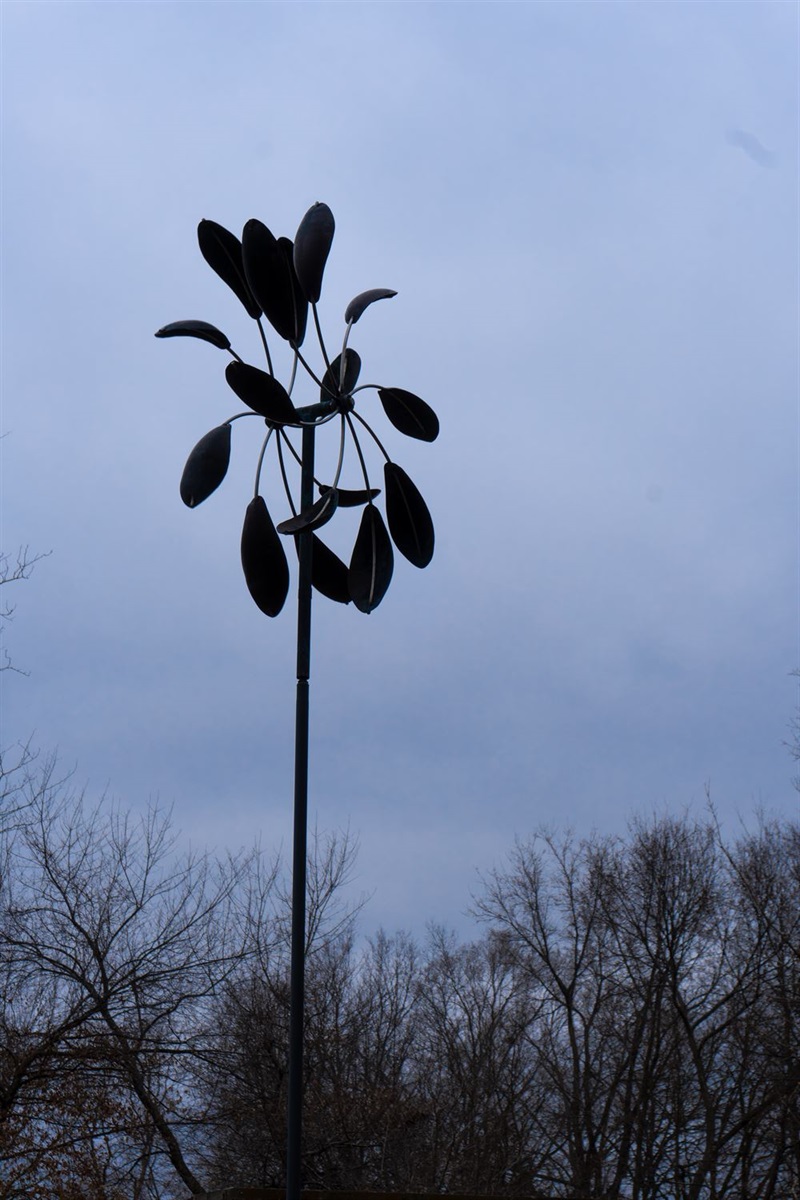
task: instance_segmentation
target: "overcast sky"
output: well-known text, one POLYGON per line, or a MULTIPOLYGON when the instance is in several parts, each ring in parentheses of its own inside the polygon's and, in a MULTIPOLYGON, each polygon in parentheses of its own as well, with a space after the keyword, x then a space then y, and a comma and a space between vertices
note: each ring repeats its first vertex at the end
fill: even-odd
MULTIPOLYGON (((289 237, 312 202, 327 201, 338 222, 319 311, 334 346, 348 299, 370 286, 397 288, 398 298, 373 306, 352 333, 365 379, 421 394, 442 420, 438 442, 414 443, 388 425, 373 391, 359 394, 359 407, 426 497, 437 527, 436 556, 422 573, 397 555, 393 586, 371 617, 318 598, 314 609, 311 806, 321 831, 349 827, 361 842, 356 889, 374 893, 362 926, 422 929, 429 918, 464 930, 471 887, 514 843, 543 824, 618 833, 634 813, 701 811, 707 785, 731 835, 756 807, 796 816, 787 730, 797 705, 798 623, 798 10, 797 3, 39 3, 2 3, 3 203, 2 549, 52 552, 18 590, 8 649, 29 676, 3 676, 3 744, 26 737, 61 754, 95 795, 105 787, 136 809, 158 794, 192 842, 223 848, 253 841, 288 849, 291 829, 294 601, 272 622, 253 606, 240 573, 239 538, 259 446, 258 421, 234 424, 232 468, 220 491, 193 512, 177 496, 184 459, 198 438, 240 407, 224 381, 225 354, 199 341, 153 339, 164 323, 193 316, 220 325, 243 357, 261 363, 256 326, 199 255, 195 225, 208 217, 238 232, 251 216, 289 237)), ((351 513, 339 513, 326 532, 344 557, 355 533, 351 513)), ((273 462, 263 486, 277 520, 287 515, 273 462)), ((333 426, 319 434, 320 459, 336 459, 333 426)))

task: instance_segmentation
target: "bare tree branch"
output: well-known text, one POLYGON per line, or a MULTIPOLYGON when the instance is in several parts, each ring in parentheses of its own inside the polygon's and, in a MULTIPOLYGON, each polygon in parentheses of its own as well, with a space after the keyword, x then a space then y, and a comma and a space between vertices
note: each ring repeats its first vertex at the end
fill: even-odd
MULTIPOLYGON (((50 554, 31 554, 28 547, 19 547, 15 557, 0 550, 0 586, 12 584, 29 578, 36 563, 50 554)), ((3 640, 7 623, 12 621, 16 605, 6 600, 4 592, 2 602, 0 602, 0 643, 3 640)), ((23 674, 28 674, 14 665, 5 646, 0 648, 0 672, 10 670, 23 674)))

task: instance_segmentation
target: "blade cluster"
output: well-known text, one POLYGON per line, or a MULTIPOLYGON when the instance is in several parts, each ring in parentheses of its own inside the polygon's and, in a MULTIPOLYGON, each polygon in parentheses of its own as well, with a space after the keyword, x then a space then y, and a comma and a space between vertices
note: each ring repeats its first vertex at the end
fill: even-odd
POLYGON ((316 203, 305 214, 293 240, 276 236, 256 218, 245 223, 241 239, 214 221, 202 220, 197 230, 202 255, 258 325, 267 370, 244 362, 233 349, 227 335, 210 323, 195 319, 172 322, 157 331, 159 338, 192 337, 231 354, 225 373, 227 384, 247 409, 205 434, 190 452, 180 484, 181 499, 192 509, 209 497, 224 480, 230 460, 232 422, 242 416, 260 416, 268 428, 257 464, 255 493, 246 510, 241 539, 241 559, 247 586, 256 605, 269 617, 280 613, 289 590, 289 569, 282 536, 312 539, 312 587, 335 602, 352 603, 362 612, 370 612, 381 602, 390 584, 394 567, 394 547, 418 569, 430 564, 435 546, 432 517, 417 487, 402 468, 392 461, 366 419, 356 411, 354 393, 376 391, 386 417, 401 434, 430 443, 439 435, 439 419, 427 403, 413 393, 400 388, 359 383, 362 360, 347 344, 351 330, 373 303, 396 296, 393 289, 375 288, 358 293, 345 309, 345 333, 340 355, 329 359, 316 311, 335 228, 334 216, 326 204, 316 203), (289 432, 334 421, 340 430, 338 463, 330 483, 319 483, 319 499, 303 510, 296 508, 287 474, 287 461, 301 462, 289 432), (259 489, 264 453, 273 437, 291 515, 276 526, 259 489), (364 508, 348 565, 316 534, 342 508, 364 508), (386 523, 375 502, 381 490, 371 485, 359 434, 363 428, 383 455, 386 523), (262 317, 293 352, 289 381, 285 387, 276 376, 262 317), (363 486, 339 487, 347 433, 356 449, 363 486), (292 398, 298 363, 316 383, 319 401, 298 408, 292 398), (317 375, 301 353, 307 330, 310 308, 324 364, 317 375))

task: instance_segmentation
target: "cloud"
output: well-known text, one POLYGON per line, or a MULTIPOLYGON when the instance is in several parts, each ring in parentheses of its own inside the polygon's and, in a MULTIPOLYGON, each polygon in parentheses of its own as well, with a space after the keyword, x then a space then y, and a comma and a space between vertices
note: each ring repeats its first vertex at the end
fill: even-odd
POLYGON ((776 168, 778 161, 777 156, 765 148, 756 136, 739 129, 731 129, 726 135, 726 139, 730 145, 740 148, 757 165, 766 168, 776 168))
MULTIPOLYGON (((289 235, 314 199, 329 202, 338 222, 320 309, 323 328, 338 340, 347 300, 371 285, 398 288, 398 299, 365 315, 352 334, 368 380, 411 389, 435 407, 443 429, 435 445, 413 444, 389 428, 369 392, 358 403, 429 502, 438 535, 433 564, 422 574, 401 560, 385 602, 371 618, 318 601, 313 618, 312 802, 322 828, 350 823, 362 836, 365 874, 390 894, 401 924, 438 916, 444 877, 460 911, 480 848, 547 821, 620 828, 633 807, 691 799, 710 774, 732 812, 757 791, 790 806, 791 765, 780 746, 793 701, 797 597, 794 588, 797 356, 796 190, 787 170, 751 190, 718 136, 748 71, 760 101, 753 118, 783 147, 798 136, 783 99, 791 83, 782 26, 756 42, 757 8, 720 6, 186 4, 6 6, 3 423, 5 537, 53 553, 20 595, 11 649, 32 675, 8 683, 5 732, 59 745, 81 773, 140 804, 154 791, 176 804, 176 821, 204 840, 247 839, 247 830, 288 838, 291 788, 294 621, 291 605, 272 623, 251 605, 240 571, 238 536, 253 485, 255 422, 236 422, 230 472, 219 492, 192 513, 181 506, 177 484, 190 447, 237 408, 215 347, 155 341, 153 331, 173 319, 204 318, 224 329, 241 355, 258 364, 260 341, 252 322, 198 254, 195 227, 203 216, 237 229, 251 215, 289 235), (705 130, 722 148, 709 157, 705 130)), ((762 143, 737 130, 729 145, 764 158, 762 143)), ((280 478, 268 470, 263 487, 280 510, 280 478)), ((331 545, 346 553, 348 528, 329 524, 331 545)), ((337 450, 320 434, 320 474, 337 450)))

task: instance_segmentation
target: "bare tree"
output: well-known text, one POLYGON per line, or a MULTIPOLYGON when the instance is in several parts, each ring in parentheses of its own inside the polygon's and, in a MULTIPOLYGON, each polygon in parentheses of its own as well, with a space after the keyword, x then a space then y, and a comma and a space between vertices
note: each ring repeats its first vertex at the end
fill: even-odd
MULTIPOLYGON (((263 916, 259 936, 252 940, 252 953, 242 957, 238 971, 218 990, 209 1023, 209 1050, 198 1076, 198 1091, 204 1096, 210 1113, 207 1162, 209 1177, 219 1187, 232 1180, 260 1186, 280 1186, 285 1170, 288 1057, 291 895, 286 878, 279 875, 268 914, 263 916)), ((331 1068, 327 1032, 340 1022, 344 992, 350 987, 353 924, 364 901, 353 903, 344 898, 358 847, 347 833, 322 836, 315 832, 311 840, 308 863, 306 1009, 305 1053, 308 1096, 306 1107, 306 1167, 318 1178, 333 1122, 330 1111, 319 1140, 315 1135, 315 1102, 331 1068)))
POLYGON ((556 1195, 719 1200, 732 1194, 763 1198, 787 1195, 797 1118, 797 927, 796 869, 790 855, 798 831, 771 834, 770 848, 747 840, 734 851, 724 852, 715 824, 682 818, 633 823, 629 841, 540 837, 517 848, 509 871, 494 874, 478 909, 498 930, 544 1006, 531 1047, 538 1066, 537 1085, 545 1091, 538 1118, 541 1134, 550 1139, 552 1158, 537 1169, 537 1185, 556 1195))
MULTIPOLYGON (((27 1093, 81 1067, 83 1077, 115 1082, 136 1104, 149 1157, 166 1158, 183 1185, 195 1194, 204 1190, 193 1166, 198 1113, 187 1067, 197 1049, 208 999, 249 953, 247 924, 239 910, 242 883, 252 862, 243 856, 220 863, 199 854, 176 855, 168 816, 154 808, 139 820, 104 802, 90 807, 78 793, 40 790, 32 799, 24 821, 6 840, 3 919, 5 1114, 9 1120, 27 1093)), ((149 1168, 143 1161, 137 1167, 143 1180, 149 1168)))
POLYGON ((454 937, 435 927, 431 930, 428 962, 422 968, 418 992, 419 1040, 414 1078, 421 1105, 428 1114, 428 1152, 419 1156, 427 1166, 419 1184, 436 1191, 530 1192, 535 1136, 532 1122, 534 1067, 526 1038, 538 1017, 541 1002, 530 994, 525 977, 517 970, 502 938, 491 936, 467 945, 458 945, 454 937))
POLYGON ((390 938, 381 932, 356 953, 351 940, 315 963, 312 972, 313 1017, 308 1029, 311 1053, 309 1059, 307 1166, 310 1179, 325 1187, 383 1189, 407 1186, 421 1144, 419 1131, 426 1114, 420 1106, 412 1079, 416 997, 419 977, 417 950, 412 940, 402 933, 390 938))
POLYGON ((477 914, 492 924, 518 971, 525 977, 530 1004, 536 1004, 537 1020, 526 1030, 541 1098, 534 1117, 543 1154, 536 1171, 541 1186, 566 1189, 575 1196, 603 1195, 610 1182, 606 1166, 611 1111, 627 1066, 616 1058, 614 1028, 628 1019, 628 1007, 609 965, 611 935, 602 902, 600 866, 608 855, 607 845, 544 833, 516 846, 508 871, 494 872, 476 906, 477 914))
POLYGON ((800 827, 761 817, 755 830, 744 835, 731 850, 719 841, 729 865, 739 918, 737 952, 758 984, 749 1020, 735 1027, 732 1048, 737 1062, 747 1063, 750 1071, 735 1093, 732 1119, 741 1125, 740 1148, 731 1177, 743 1193, 773 1198, 800 1194, 800 968, 800 827))
MULTIPOLYGON (((18 816, 24 797, 40 774, 36 761, 37 755, 29 741, 11 746, 0 746, 0 830, 7 828, 18 816)), ((0 588, 29 578, 34 566, 45 554, 32 554, 27 547, 21 547, 14 557, 0 550, 0 588)), ((4 672, 13 671, 24 675, 14 664, 7 649, 3 643, 7 624, 13 617, 15 605, 7 599, 7 593, 3 592, 0 601, 0 677, 4 672)))
MULTIPOLYGON (((506 868, 491 875, 475 906, 489 926, 483 938, 466 945, 434 927, 424 948, 402 933, 357 943, 346 887, 355 850, 348 837, 317 838, 310 857, 305 1174, 307 1187, 403 1191, 440 1190, 615 1200, 784 1200, 800 1191, 800 835, 797 824, 764 821, 729 846, 715 822, 671 818, 634 822, 626 839, 541 835, 517 846, 506 868)), ((209 1186, 281 1185, 284 1177, 289 988, 287 894, 274 863, 257 854, 226 861, 176 853, 164 813, 133 820, 113 805, 88 806, 52 768, 32 781, 19 814, 0 837, 0 1155, 0 1200, 164 1200, 209 1186)))
MULTIPOLYGON (((41 554, 32 554, 27 546, 20 547, 15 556, 0 550, 0 587, 28 579, 36 563, 47 555, 41 554)), ((13 619, 15 605, 6 598, 6 592, 0 602, 0 642, 3 641, 6 625, 13 619)), ((20 671, 15 667, 6 647, 0 648, 0 672, 10 670, 20 671)))
MULTIPOLYGON (((789 724, 789 728, 791 736, 789 741, 785 743, 795 763, 800 762, 800 704, 796 709, 793 717, 789 724)), ((800 792, 800 775, 798 775, 791 781, 796 791, 800 792)), ((796 669, 790 673, 796 678, 800 679, 800 669, 796 669)))

